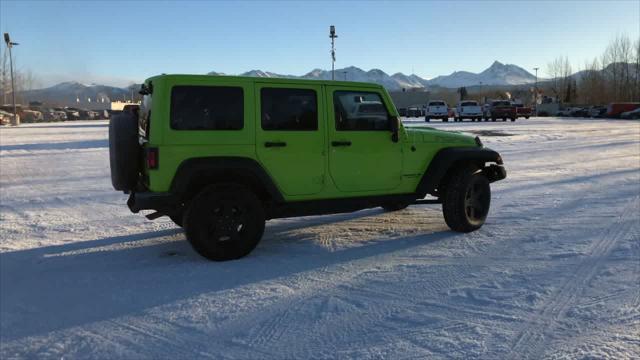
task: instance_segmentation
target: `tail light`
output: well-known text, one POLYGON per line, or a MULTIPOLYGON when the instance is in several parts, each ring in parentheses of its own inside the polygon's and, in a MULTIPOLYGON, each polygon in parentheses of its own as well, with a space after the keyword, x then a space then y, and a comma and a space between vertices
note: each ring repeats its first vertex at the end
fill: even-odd
POLYGON ((157 169, 159 165, 159 149, 157 148, 147 148, 146 151, 146 158, 147 168, 150 169, 157 169))

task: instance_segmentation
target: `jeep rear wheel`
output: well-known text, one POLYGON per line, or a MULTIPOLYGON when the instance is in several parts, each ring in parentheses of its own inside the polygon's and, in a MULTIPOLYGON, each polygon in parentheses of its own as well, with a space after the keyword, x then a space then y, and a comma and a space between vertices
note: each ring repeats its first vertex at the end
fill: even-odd
POLYGON ((478 229, 484 224, 490 207, 491 194, 489 181, 485 175, 474 166, 465 166, 455 169, 452 173, 446 188, 443 200, 443 212, 445 221, 452 230, 460 232, 470 232, 478 229))
POLYGON ((263 234, 265 226, 265 212, 261 202, 254 193, 244 187, 230 184, 228 185, 215 185, 207 187, 193 199, 187 211, 184 222, 187 238, 197 253, 211 260, 222 261, 236 259, 246 256, 256 247, 263 234))

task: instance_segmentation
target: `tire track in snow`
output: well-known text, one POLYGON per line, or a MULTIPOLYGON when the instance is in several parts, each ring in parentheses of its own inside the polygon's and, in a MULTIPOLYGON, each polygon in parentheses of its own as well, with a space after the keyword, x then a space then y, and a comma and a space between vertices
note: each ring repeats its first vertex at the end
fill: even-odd
POLYGON ((622 208, 622 214, 597 237, 590 249, 589 253, 579 264, 573 276, 569 276, 556 293, 549 296, 550 300, 541 308, 538 314, 529 319, 528 324, 519 334, 507 357, 508 358, 539 358, 541 354, 541 349, 545 342, 545 334, 554 332, 553 330, 558 327, 558 320, 565 316, 569 306, 573 303, 583 287, 597 274, 607 256, 613 249, 617 242, 631 231, 634 223, 632 219, 637 213, 637 207, 640 197, 635 197, 622 208))

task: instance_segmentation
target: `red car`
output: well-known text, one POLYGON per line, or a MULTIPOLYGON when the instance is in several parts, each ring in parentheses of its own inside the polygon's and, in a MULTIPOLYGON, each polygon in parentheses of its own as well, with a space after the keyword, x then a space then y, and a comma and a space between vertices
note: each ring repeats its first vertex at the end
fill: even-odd
POLYGON ((486 107, 484 113, 484 117, 485 121, 491 120, 494 121, 501 117, 504 122, 508 117, 511 121, 515 121, 517 117, 517 113, 516 108, 509 100, 494 100, 489 103, 486 107))
POLYGON ((531 107, 524 106, 523 104, 513 104, 516 108, 516 116, 517 118, 524 117, 525 119, 529 119, 533 112, 531 107))
POLYGON ((618 117, 624 112, 635 110, 635 109, 640 107, 640 103, 635 102, 631 102, 627 103, 610 103, 607 109, 607 116, 610 117, 618 117))

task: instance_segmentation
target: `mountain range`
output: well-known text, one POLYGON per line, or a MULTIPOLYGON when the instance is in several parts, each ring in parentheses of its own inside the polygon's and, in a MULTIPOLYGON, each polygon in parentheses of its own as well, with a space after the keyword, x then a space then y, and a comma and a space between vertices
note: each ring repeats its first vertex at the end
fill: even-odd
MULTIPOLYGON (((429 80, 420 77, 414 74, 408 75, 401 73, 390 75, 379 69, 372 69, 368 71, 352 66, 335 70, 335 80, 342 80, 377 83, 384 86, 390 90, 396 90, 414 88, 427 88, 436 86, 448 88, 456 88, 464 86, 487 85, 496 85, 500 86, 519 85, 535 82, 535 76, 517 65, 505 64, 495 61, 490 67, 480 73, 475 73, 464 71, 457 71, 449 75, 439 76, 429 80)), ((311 79, 322 80, 331 80, 331 71, 315 69, 304 75, 299 76, 279 74, 260 70, 253 70, 240 74, 240 76, 265 77, 311 79)), ((210 72, 209 75, 226 75, 218 72, 210 72)))
MULTIPOLYGON (((535 82, 535 76, 520 67, 510 64, 505 64, 495 61, 490 67, 479 73, 475 73, 464 71, 457 71, 449 75, 441 76, 428 80, 414 74, 408 75, 397 73, 390 75, 379 69, 372 69, 368 71, 352 66, 335 70, 336 80, 343 80, 376 83, 382 85, 392 92, 404 89, 421 88, 430 89, 438 87, 447 88, 455 88, 466 86, 488 85, 493 86, 509 86, 526 84, 535 82)), ((41 101, 52 103, 70 105, 77 104, 84 107, 97 108, 102 104, 107 104, 111 101, 130 99, 135 92, 136 86, 134 85, 124 88, 92 84, 88 85, 77 82, 65 82, 46 88, 21 92, 24 99, 28 101, 41 101)), ((243 76, 281 78, 299 78, 304 79, 331 80, 331 71, 319 69, 315 69, 301 76, 280 74, 259 70, 252 70, 239 75, 243 76)), ((208 75, 227 75, 225 74, 211 71, 208 75)))

